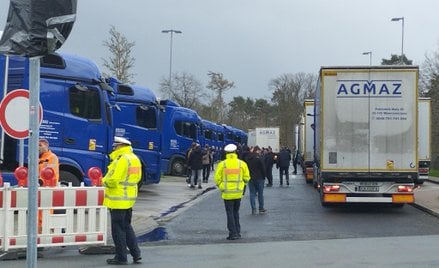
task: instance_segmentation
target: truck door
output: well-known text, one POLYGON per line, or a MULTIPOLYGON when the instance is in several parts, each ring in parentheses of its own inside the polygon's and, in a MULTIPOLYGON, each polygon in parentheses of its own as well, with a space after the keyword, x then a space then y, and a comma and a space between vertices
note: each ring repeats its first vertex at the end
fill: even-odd
POLYGON ((132 142, 132 146, 136 155, 140 158, 143 164, 146 165, 146 183, 158 183, 160 180, 160 163, 161 159, 160 148, 160 141, 161 137, 158 130, 157 109, 155 105, 133 103, 117 102, 120 109, 120 111, 114 111, 114 119, 116 130, 116 136, 123 136, 127 138, 132 142))
POLYGON ((62 142, 63 142, 63 153, 76 160, 81 166, 83 172, 87 172, 90 167, 96 166, 100 168, 105 172, 108 161, 108 155, 111 145, 109 142, 110 127, 107 119, 105 97, 99 87, 92 85, 83 85, 71 82, 67 82, 66 93, 68 97, 68 108, 64 118, 62 142))

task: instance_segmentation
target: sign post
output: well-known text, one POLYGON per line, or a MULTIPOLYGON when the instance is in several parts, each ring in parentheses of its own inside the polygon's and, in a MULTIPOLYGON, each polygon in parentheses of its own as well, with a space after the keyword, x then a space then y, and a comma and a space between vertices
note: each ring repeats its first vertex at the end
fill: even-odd
MULTIPOLYGON (((28 234, 27 247, 27 258, 31 260, 37 260, 37 228, 38 224, 37 220, 38 202, 36 202, 38 194, 38 163, 39 155, 38 157, 39 127, 39 109, 40 87, 40 57, 31 57, 29 60, 29 118, 29 140, 28 144, 29 148, 28 156, 29 160, 29 170, 28 185, 29 189, 28 198, 28 211, 29 215, 27 225, 28 234)), ((32 267, 32 263, 28 262, 28 267, 32 267)))

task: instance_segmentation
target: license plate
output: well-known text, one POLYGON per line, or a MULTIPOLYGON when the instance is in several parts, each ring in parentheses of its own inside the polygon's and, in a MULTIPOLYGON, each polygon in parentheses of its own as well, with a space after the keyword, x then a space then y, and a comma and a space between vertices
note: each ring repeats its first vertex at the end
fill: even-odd
POLYGON ((358 185, 363 186, 378 186, 378 182, 372 182, 367 181, 363 182, 359 182, 361 183, 358 185))
POLYGON ((358 189, 359 192, 379 192, 379 187, 377 186, 359 186, 358 189))

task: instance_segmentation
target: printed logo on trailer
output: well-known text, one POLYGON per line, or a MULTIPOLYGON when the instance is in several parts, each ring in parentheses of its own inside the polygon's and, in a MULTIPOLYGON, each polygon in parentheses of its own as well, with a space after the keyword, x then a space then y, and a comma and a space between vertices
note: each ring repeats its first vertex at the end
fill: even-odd
POLYGON ((401 98, 403 94, 402 80, 337 80, 337 98, 401 98))

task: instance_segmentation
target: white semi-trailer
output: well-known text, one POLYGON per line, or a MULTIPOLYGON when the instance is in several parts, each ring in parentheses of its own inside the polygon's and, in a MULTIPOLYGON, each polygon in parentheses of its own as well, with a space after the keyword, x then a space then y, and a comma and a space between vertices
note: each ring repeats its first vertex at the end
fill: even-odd
POLYGON ((333 203, 391 203, 401 205, 414 202, 414 183, 418 175, 417 118, 418 84, 418 66, 370 66, 366 67, 321 67, 319 85, 316 91, 315 102, 315 165, 314 180, 319 189, 322 205, 333 203))
POLYGON ((306 99, 304 102, 304 147, 305 149, 303 155, 303 168, 305 176, 306 183, 311 183, 313 180, 314 153, 314 100, 310 99, 306 99))
POLYGON ((280 137, 279 131, 279 127, 268 127, 266 128, 257 128, 249 130, 248 137, 248 145, 251 146, 255 146, 257 145, 262 148, 266 148, 271 147, 273 152, 279 152, 279 135, 280 137))
POLYGON ((419 177, 416 183, 422 184, 428 177, 430 167, 431 157, 430 143, 431 141, 431 98, 419 98, 418 105, 418 165, 419 177))

